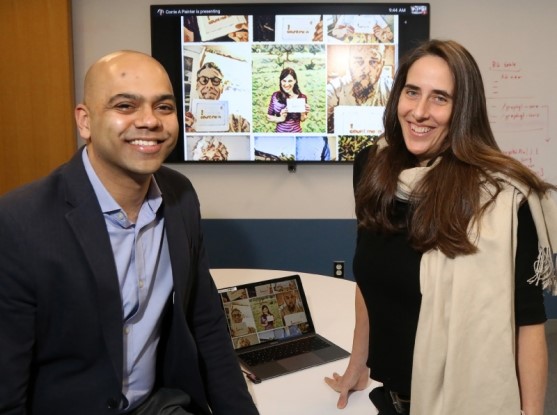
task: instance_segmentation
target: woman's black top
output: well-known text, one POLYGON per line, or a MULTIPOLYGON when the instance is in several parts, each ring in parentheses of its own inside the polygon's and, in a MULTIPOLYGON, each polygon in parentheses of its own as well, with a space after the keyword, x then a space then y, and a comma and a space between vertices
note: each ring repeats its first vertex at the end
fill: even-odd
MULTIPOLYGON (((382 382, 392 390, 402 394, 410 395, 413 352, 421 300, 419 276, 421 253, 413 249, 408 242, 406 230, 390 235, 382 234, 359 228, 353 266, 355 278, 364 298, 368 312, 370 329, 368 364, 373 379, 382 382)), ((534 223, 527 202, 518 209, 518 236, 515 275, 516 280, 515 301, 515 317, 517 326, 542 323, 546 321, 542 288, 526 281, 533 276, 533 265, 538 255, 537 236, 534 223)), ((370 152, 368 147, 357 156, 354 165, 354 185, 358 182, 361 173, 370 152)), ((397 200, 394 214, 402 218, 408 214, 408 204, 397 200)))

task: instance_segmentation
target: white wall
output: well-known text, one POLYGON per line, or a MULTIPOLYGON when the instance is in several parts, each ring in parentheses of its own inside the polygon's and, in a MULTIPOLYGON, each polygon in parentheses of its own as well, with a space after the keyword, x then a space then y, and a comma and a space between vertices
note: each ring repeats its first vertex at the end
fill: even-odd
MULTIPOLYGON (((557 73, 557 59, 553 44, 557 36, 557 26, 553 21, 557 13, 557 3, 553 0, 533 0, 528 2, 521 0, 431 0, 431 38, 456 39, 469 49, 482 68, 494 131, 501 146, 553 182, 557 181, 554 158, 557 153, 557 87, 554 78, 557 73)), ((286 166, 262 166, 240 165, 227 166, 201 165, 172 165, 191 179, 199 194, 202 204, 202 213, 205 218, 275 218, 298 219, 353 219, 352 170, 351 165, 319 166, 298 165, 296 173, 289 173, 286 166)), ((192 1, 104 0, 73 0, 74 51, 76 99, 80 100, 83 95, 82 83, 85 71, 98 57, 118 49, 133 49, 150 53, 150 34, 149 5, 154 4, 186 4, 192 1)))

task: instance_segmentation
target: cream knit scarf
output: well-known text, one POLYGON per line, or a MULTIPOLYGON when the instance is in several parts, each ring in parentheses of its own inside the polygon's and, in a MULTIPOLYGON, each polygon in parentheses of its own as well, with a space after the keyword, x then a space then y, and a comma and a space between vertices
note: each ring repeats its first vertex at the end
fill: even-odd
MULTIPOLYGON (((557 247, 557 206, 550 196, 541 198, 505 177, 499 176, 503 189, 482 217, 478 226, 471 227, 470 238, 479 248, 478 253, 449 259, 437 249, 425 252, 421 260, 420 277, 422 300, 416 337, 413 363, 411 415, 520 415, 520 401, 515 362, 514 291, 514 267, 517 238, 517 210, 523 200, 527 199, 535 223, 539 241, 539 254, 530 283, 540 284, 555 295, 557 286, 553 253, 557 247)), ((414 168, 401 172, 397 197, 407 200, 415 186, 432 166, 414 168)))

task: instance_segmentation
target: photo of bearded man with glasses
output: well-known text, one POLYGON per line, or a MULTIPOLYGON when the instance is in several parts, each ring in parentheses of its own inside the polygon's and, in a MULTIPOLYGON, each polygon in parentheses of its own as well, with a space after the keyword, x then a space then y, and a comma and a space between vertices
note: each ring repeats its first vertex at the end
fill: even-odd
MULTIPOLYGON (((219 100, 224 90, 224 77, 220 68, 214 62, 205 62, 196 73, 196 90, 199 98, 209 100, 219 100)), ((240 115, 236 114, 230 113, 228 118, 229 120, 229 127, 227 132, 250 132, 250 122, 240 115)), ((189 110, 185 115, 186 132, 195 132, 194 124, 196 120, 194 114, 189 110)))

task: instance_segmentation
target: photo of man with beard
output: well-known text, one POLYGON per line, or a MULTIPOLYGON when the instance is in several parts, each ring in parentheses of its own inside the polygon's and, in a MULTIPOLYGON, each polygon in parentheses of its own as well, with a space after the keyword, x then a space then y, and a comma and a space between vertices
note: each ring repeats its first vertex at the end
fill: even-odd
POLYGON ((348 62, 344 75, 329 72, 330 78, 327 85, 327 129, 329 133, 334 133, 334 108, 340 106, 372 106, 385 107, 392 85, 392 71, 384 71, 384 67, 394 69, 394 63, 390 62, 394 54, 393 47, 379 44, 372 45, 329 46, 328 54, 337 62, 348 62))
MULTIPOLYGON (((216 101, 220 100, 223 94, 225 82, 223 71, 213 62, 205 62, 197 72, 196 81, 197 98, 202 99, 216 101)), ((240 114, 230 113, 228 117, 228 129, 224 132, 250 132, 250 122, 240 114)), ((187 132, 196 132, 195 125, 196 119, 191 109, 185 113, 185 124, 187 132)))

